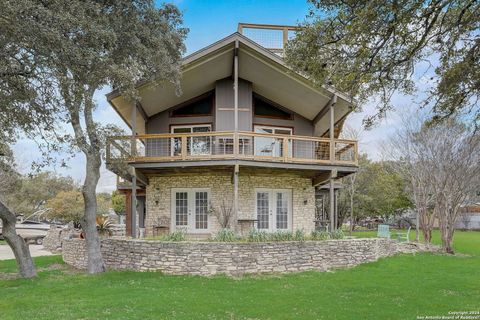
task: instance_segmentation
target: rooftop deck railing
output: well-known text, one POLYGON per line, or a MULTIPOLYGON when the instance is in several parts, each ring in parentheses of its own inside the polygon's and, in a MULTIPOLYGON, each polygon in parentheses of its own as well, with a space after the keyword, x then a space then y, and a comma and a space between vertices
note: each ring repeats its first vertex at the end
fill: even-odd
POLYGON ((123 136, 109 137, 107 145, 107 162, 111 163, 116 161, 137 162, 154 162, 204 160, 237 159, 294 163, 344 165, 358 165, 358 159, 357 142, 352 140, 334 139, 331 148, 331 140, 327 138, 259 133, 241 131, 236 134, 232 132, 212 132, 172 134, 152 134, 133 136, 123 136))

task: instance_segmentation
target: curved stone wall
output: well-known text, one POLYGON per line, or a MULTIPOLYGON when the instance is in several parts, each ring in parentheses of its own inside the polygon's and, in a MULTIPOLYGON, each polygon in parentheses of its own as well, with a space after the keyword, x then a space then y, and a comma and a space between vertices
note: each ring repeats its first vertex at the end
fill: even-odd
MULTIPOLYGON (((415 244, 398 243, 393 240, 373 238, 369 239, 350 239, 340 240, 251 243, 188 242, 169 242, 141 240, 102 239, 102 253, 108 268, 120 270, 159 271, 169 274, 212 275, 218 274, 237 275, 252 273, 295 272, 311 270, 324 271, 334 268, 350 267, 398 253, 411 253, 426 249, 415 244)), ((86 268, 85 241, 79 239, 63 240, 63 260, 68 264, 80 269, 86 268)))

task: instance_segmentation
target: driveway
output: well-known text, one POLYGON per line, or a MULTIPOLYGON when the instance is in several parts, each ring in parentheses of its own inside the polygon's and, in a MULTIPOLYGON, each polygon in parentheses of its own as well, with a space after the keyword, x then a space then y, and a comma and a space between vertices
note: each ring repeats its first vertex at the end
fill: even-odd
MULTIPOLYGON (((43 245, 35 245, 31 244, 33 245, 29 245, 30 251, 32 257, 41 256, 46 256, 53 255, 53 254, 45 249, 44 249, 43 245)), ((0 260, 15 259, 14 255, 12 251, 8 245, 0 245, 0 260)))

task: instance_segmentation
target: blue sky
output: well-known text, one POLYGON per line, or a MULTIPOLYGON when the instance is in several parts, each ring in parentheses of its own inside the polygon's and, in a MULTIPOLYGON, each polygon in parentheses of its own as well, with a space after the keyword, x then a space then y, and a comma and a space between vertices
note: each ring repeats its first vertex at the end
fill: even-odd
MULTIPOLYGON (((227 0, 223 1, 203 0, 173 0, 184 14, 184 25, 190 29, 186 42, 187 54, 194 52, 236 31, 238 22, 290 25, 303 21, 308 12, 309 6, 305 0, 256 1, 252 0, 227 0)), ((372 130, 362 132, 360 139, 360 151, 368 153, 371 158, 377 159, 381 158, 380 147, 383 139, 395 131, 395 125, 400 122, 400 114, 411 111, 412 102, 419 97, 408 97, 396 95, 393 100, 395 104, 399 106, 399 111, 389 113, 386 118, 372 130)), ((25 173, 30 171, 30 165, 33 160, 39 160, 40 154, 34 142, 28 140, 20 140, 14 148, 19 170, 25 173)), ((98 122, 116 124, 124 127, 123 122, 111 108, 106 101, 105 94, 109 92, 109 88, 105 88, 94 95, 98 106, 95 117, 98 122)), ((84 178, 85 164, 83 153, 79 155, 69 161, 69 168, 47 168, 63 175, 70 175, 80 182, 84 178)), ((110 192, 115 189, 115 176, 102 165, 101 176, 97 190, 110 192)), ((356 129, 361 129, 362 118, 374 112, 373 104, 365 104, 362 112, 350 115, 346 123, 356 129)), ((428 84, 428 76, 419 76, 417 85, 422 86, 428 84)), ((426 67, 420 67, 419 72, 424 71, 426 67)), ((69 130, 69 124, 65 128, 69 130)))
POLYGON ((204 0, 176 0, 174 2, 184 14, 184 23, 190 30, 186 43, 187 49, 187 53, 191 53, 224 37, 236 31, 239 22, 250 23, 293 25, 303 21, 308 12, 309 6, 305 0, 280 0, 275 1, 269 0, 239 0, 235 1, 231 0, 220 1, 204 0))

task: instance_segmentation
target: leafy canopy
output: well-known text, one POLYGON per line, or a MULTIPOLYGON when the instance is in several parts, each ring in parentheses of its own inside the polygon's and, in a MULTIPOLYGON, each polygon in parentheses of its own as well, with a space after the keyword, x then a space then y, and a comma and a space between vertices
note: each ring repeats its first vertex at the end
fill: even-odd
POLYGON ((389 109, 393 107, 390 99, 395 92, 410 94, 414 93, 416 88, 413 77, 420 63, 428 65, 432 57, 438 57, 440 63, 435 69, 435 77, 431 78, 433 84, 423 104, 432 107, 435 115, 433 120, 439 120, 461 112, 471 114, 478 124, 480 120, 480 109, 478 103, 480 88, 480 2, 475 0, 372 0, 308 0, 313 5, 310 14, 295 38, 287 43, 286 61, 299 71, 304 72, 321 85, 330 84, 343 91, 362 102, 373 97, 379 97, 377 114, 365 119, 365 126, 370 126, 389 109))
POLYGON ((187 30, 181 26, 181 13, 174 5, 166 4, 156 7, 154 1, 148 0, 135 1, 117 0, 62 1, 58 0, 40 1, 30 0, 0 1, 0 99, 2 106, 0 110, 0 142, 12 142, 19 131, 42 137, 45 146, 54 151, 67 142, 85 151, 98 151, 99 139, 115 128, 94 123, 91 112, 95 107, 93 94, 106 85, 118 89, 132 99, 137 98, 136 86, 140 80, 178 82, 180 59, 185 49, 183 43, 187 30), (65 123, 79 124, 84 121, 85 129, 77 125, 74 136, 57 129, 65 123), (91 131, 98 131, 97 136, 91 131))

